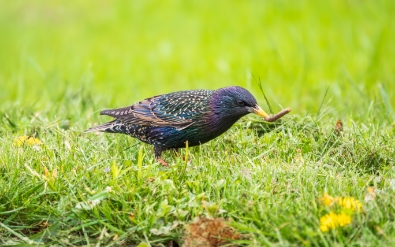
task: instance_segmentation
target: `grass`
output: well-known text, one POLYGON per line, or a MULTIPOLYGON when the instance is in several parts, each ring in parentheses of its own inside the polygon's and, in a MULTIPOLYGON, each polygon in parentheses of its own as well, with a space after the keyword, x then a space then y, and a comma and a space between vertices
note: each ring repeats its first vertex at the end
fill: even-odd
POLYGON ((0 85, 0 245, 117 246, 122 245, 159 246, 180 245, 185 241, 184 226, 198 217, 225 218, 233 228, 244 236, 238 243, 253 246, 394 246, 395 226, 394 109, 394 84, 395 49, 393 45, 395 27, 391 21, 395 6, 394 1, 328 1, 273 1, 216 2, 172 1, 100 1, 94 4, 82 1, 66 2, 41 2, 7 1, 0 10, 0 85), (202 146, 179 150, 179 154, 164 152, 164 158, 170 165, 169 169, 163 168, 154 158, 152 147, 126 136, 105 134, 80 134, 89 127, 109 119, 97 115, 102 109, 129 105, 144 98, 172 91, 200 88, 216 89, 228 85, 240 85, 250 90, 264 109, 272 108, 274 112, 289 106, 294 111, 279 122, 267 124, 255 116, 246 116, 222 136, 202 146), (326 232, 320 231, 320 218, 329 213, 343 210, 335 205, 327 206, 320 199, 326 193, 334 197, 352 197, 362 202, 362 212, 345 212, 352 217, 350 224, 326 232), (41 141, 41 145, 15 145, 15 139, 21 136, 31 136, 41 141), (333 127, 340 118, 345 128, 338 134, 333 127), (264 97, 257 84, 258 78, 262 81, 264 97))

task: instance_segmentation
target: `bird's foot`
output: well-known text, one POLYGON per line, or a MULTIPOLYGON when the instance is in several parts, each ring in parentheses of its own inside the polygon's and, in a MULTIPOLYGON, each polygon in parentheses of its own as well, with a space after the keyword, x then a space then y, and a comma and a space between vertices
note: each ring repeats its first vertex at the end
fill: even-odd
POLYGON ((163 165, 164 167, 169 168, 169 166, 163 159, 159 158, 157 158, 157 161, 163 165))

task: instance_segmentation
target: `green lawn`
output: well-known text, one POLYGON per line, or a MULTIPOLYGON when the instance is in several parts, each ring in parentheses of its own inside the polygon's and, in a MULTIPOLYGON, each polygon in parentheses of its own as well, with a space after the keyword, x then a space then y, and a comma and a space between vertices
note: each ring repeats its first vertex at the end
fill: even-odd
MULTIPOLYGON (((235 244, 250 246, 395 246, 395 111, 395 27, 394 22, 395 0, 364 1, 178 1, 15 1, 2 1, 0 14, 0 245, 105 246, 176 246, 204 240, 189 239, 184 230, 192 222, 208 218, 233 227, 235 236, 241 234, 235 244), (152 147, 127 136, 106 134, 81 134, 86 129, 111 118, 99 116, 99 110, 126 106, 153 95, 188 89, 215 89, 231 85, 239 85, 251 91, 265 111, 276 112, 286 107, 292 108, 292 113, 275 123, 265 123, 260 117, 248 115, 222 136, 202 146, 182 150, 178 153, 165 152, 163 157, 171 167, 167 169, 155 161, 152 147), (340 118, 345 126, 341 132, 335 131, 335 124, 340 118), (259 88, 260 81, 267 101, 259 88)), ((212 234, 208 227, 202 234, 212 234)))

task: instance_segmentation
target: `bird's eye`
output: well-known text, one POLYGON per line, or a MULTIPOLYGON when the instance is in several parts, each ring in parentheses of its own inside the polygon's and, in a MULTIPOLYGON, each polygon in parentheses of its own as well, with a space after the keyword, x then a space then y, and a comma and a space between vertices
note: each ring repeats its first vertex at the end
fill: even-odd
POLYGON ((237 103, 239 106, 245 106, 246 105, 244 101, 238 100, 237 103))

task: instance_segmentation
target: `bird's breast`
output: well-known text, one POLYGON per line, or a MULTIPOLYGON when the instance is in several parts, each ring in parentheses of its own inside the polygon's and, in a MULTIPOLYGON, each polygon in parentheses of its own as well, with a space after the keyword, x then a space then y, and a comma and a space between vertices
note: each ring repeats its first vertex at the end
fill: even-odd
POLYGON ((228 118, 207 113, 208 114, 203 114, 198 118, 192 119, 192 124, 185 128, 180 128, 169 126, 152 126, 144 129, 144 139, 141 136, 131 135, 147 143, 165 148, 185 148, 187 140, 189 146, 196 146, 207 142, 219 136, 228 130, 239 118, 228 118))

